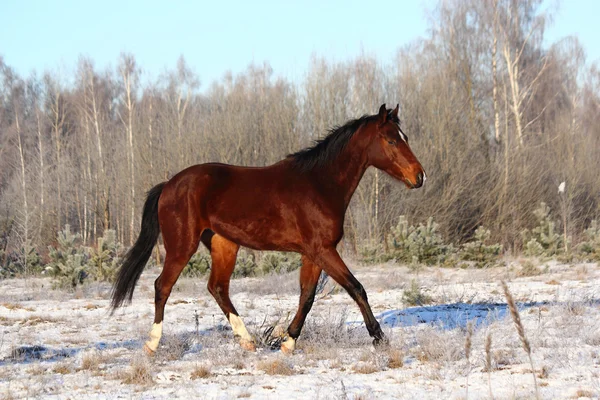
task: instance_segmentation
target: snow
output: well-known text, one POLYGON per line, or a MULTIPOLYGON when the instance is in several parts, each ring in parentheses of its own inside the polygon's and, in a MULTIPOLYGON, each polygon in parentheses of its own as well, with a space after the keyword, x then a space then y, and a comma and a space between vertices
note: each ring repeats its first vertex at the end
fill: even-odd
MULTIPOLYGON (((467 398, 473 399, 493 397, 497 399, 536 397, 531 368, 509 314, 498 281, 506 280, 518 306, 531 349, 541 398, 599 397, 600 393, 600 270, 596 264, 568 265, 549 263, 546 274, 520 278, 517 260, 500 269, 474 270, 427 268, 414 275, 406 268, 390 264, 366 267, 350 262, 357 277, 366 288, 371 306, 391 341, 391 349, 373 349, 359 311, 345 291, 331 288, 318 295, 294 354, 289 357, 259 341, 257 353, 244 352, 234 340, 230 326, 205 288, 206 280, 180 278, 166 307, 163 337, 155 357, 147 357, 141 349, 153 322, 153 281, 159 272, 156 268, 145 271, 137 287, 133 303, 111 316, 108 311, 110 286, 101 283, 69 293, 53 290, 50 280, 39 278, 0 280, 0 398, 172 399, 177 398, 229 399, 234 398, 294 399, 467 398), (435 302, 418 308, 402 304, 403 291, 414 278, 435 302), (475 325, 470 360, 465 360, 466 325, 470 320, 475 325), (485 371, 485 339, 489 333, 492 339, 493 371, 485 371), (269 375, 269 365, 276 370, 290 375, 269 375), (395 356, 404 364, 398 368, 390 362, 395 356)), ((284 330, 298 308, 297 272, 285 276, 233 280, 232 299, 251 334, 259 339, 268 327, 279 326, 274 331, 284 330)))

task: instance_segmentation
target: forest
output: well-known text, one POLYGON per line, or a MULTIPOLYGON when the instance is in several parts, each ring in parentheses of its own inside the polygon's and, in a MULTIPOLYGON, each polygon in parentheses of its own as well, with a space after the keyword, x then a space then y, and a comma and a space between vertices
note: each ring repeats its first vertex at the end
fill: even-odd
POLYGON ((47 260, 50 246, 56 245, 57 235, 67 224, 86 246, 97 247, 106 230, 114 230, 118 242, 129 247, 137 238, 146 191, 188 166, 208 162, 253 166, 269 165, 325 136, 329 129, 365 114, 375 114, 382 102, 393 108, 399 102, 401 123, 413 150, 429 175, 424 188, 410 191, 380 171, 369 169, 358 188, 347 212, 342 250, 348 254, 388 251, 388 239, 402 220, 413 226, 435 221, 436 233, 446 242, 458 245, 472 241, 481 226, 490 231, 485 240, 502 246, 502 251, 517 255, 527 249, 527 236, 543 221, 551 221, 539 236, 555 235, 563 254, 575 252, 600 215, 600 70, 598 64, 586 61, 586 54, 576 37, 566 37, 550 44, 543 35, 553 16, 539 0, 442 0, 432 12, 428 34, 398 49, 393 60, 381 60, 367 53, 339 63, 314 54, 306 73, 296 80, 281 78, 267 63, 250 65, 240 74, 225 73, 219 82, 201 82, 201 72, 192 70, 181 55, 175 67, 150 81, 132 54, 122 53, 111 68, 99 69, 91 58, 82 56, 69 74, 51 70, 20 76, 0 54, 0 265, 19 264, 26 273, 31 254, 47 260))

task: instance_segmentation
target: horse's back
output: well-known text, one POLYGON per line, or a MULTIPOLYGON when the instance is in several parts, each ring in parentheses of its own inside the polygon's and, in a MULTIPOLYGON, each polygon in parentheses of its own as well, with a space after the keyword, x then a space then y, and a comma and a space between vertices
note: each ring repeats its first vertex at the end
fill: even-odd
POLYGON ((302 218, 299 194, 307 191, 310 184, 306 179, 293 173, 285 164, 280 163, 265 167, 245 167, 216 163, 207 163, 192 166, 175 175, 166 185, 163 193, 166 198, 161 204, 162 208, 189 210, 188 214, 194 218, 193 224, 201 225, 201 229, 209 229, 239 244, 256 249, 275 250, 297 250, 302 238, 297 219, 302 218), (292 186, 297 190, 291 191, 292 186))

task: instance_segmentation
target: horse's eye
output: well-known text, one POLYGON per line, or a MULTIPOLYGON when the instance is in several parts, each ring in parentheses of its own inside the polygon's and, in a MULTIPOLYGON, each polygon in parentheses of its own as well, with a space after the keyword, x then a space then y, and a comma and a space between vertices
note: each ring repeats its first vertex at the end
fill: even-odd
POLYGON ((396 145, 396 141, 390 140, 389 139, 388 144, 392 145, 396 145))

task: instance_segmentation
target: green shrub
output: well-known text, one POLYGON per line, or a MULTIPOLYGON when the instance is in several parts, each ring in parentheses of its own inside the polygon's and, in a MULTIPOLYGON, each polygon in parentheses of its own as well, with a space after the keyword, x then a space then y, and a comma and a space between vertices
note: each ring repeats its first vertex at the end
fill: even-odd
POLYGON ((521 272, 520 270, 519 275, 520 276, 527 277, 540 275, 548 271, 548 267, 547 266, 543 269, 541 269, 532 262, 528 260, 522 264, 521 272))
POLYGON ((74 288, 88 281, 113 281, 120 266, 122 253, 125 249, 116 241, 116 232, 112 230, 105 230, 103 237, 98 238, 97 247, 91 249, 82 245, 80 234, 71 232, 70 226, 66 224, 64 229, 58 233, 57 246, 49 246, 49 255, 50 261, 43 271, 54 278, 54 287, 62 289, 74 288))
POLYGON ((392 259, 391 252, 385 252, 381 243, 372 243, 372 242, 361 247, 359 251, 361 260, 361 261, 368 264, 375 264, 379 263, 386 262, 392 259))
POLYGON ((262 274, 278 273, 285 273, 293 271, 297 269, 302 265, 301 261, 301 257, 298 253, 278 252, 268 252, 261 257, 259 264, 259 269, 262 274))
POLYGON ((598 226, 597 220, 593 220, 588 228, 584 232, 585 240, 579 244, 577 248, 578 252, 587 260, 592 261, 600 261, 600 226, 598 226))
POLYGON ((13 252, 7 252, 3 250, 0 250, 0 278, 6 278, 24 275, 41 273, 40 272, 44 270, 41 262, 41 257, 36 248, 28 244, 21 247, 19 251, 13 252))
POLYGON ((254 252, 242 249, 238 252, 238 256, 236 262, 236 266, 233 273, 233 278, 250 277, 257 276, 259 273, 259 269, 254 252))
POLYGON ((113 282, 121 262, 121 256, 123 252, 123 248, 118 243, 116 239, 116 232, 113 230, 105 230, 103 237, 98 238, 97 247, 89 249, 89 262, 88 260, 89 272, 94 280, 105 281, 113 282))
POLYGON ((409 225, 405 217, 401 215, 396 226, 392 228, 391 232, 388 237, 388 242, 390 250, 390 257, 399 262, 408 263, 414 265, 423 264, 432 265, 444 262, 447 256, 451 254, 454 249, 452 245, 448 245, 444 243, 438 229, 438 224, 434 222, 431 216, 425 224, 420 223, 417 227, 409 225))
POLYGON ((182 272, 182 275, 188 277, 200 277, 206 275, 210 270, 211 263, 211 259, 210 254, 203 251, 199 251, 194 254, 188 262, 188 263, 182 272))
POLYGON ((543 256, 548 257, 560 254, 564 249, 563 237, 560 233, 556 232, 556 223, 550 218, 550 209, 543 201, 539 208, 533 211, 538 221, 538 225, 530 231, 526 230, 522 231, 524 250, 525 255, 530 256, 543 256))
POLYGON ((49 255, 51 262, 46 265, 45 272, 51 275, 54 279, 54 287, 63 289, 68 288, 73 288, 83 283, 88 276, 87 267, 88 256, 85 248, 81 246, 81 235, 71 232, 70 225, 67 224, 63 230, 58 232, 57 243, 57 247, 49 246, 49 255))
POLYGON ((502 245, 498 244, 487 244, 491 236, 491 232, 480 225, 475 232, 473 240, 462 245, 460 249, 459 257, 461 260, 474 262, 476 268, 483 268, 493 266, 498 262, 500 254, 502 250, 502 245))
POLYGON ((411 282, 410 287, 403 291, 402 299, 403 303, 409 306, 419 306, 433 302, 433 299, 428 295, 422 292, 420 285, 413 279, 411 282))
MULTIPOLYGON (((278 252, 269 252, 262 254, 258 259, 258 263, 254 252, 246 249, 240 249, 237 256, 235 269, 232 276, 235 278, 246 277, 251 277, 273 273, 285 273, 298 269, 301 265, 301 259, 300 255, 296 253, 278 252)), ((210 270, 212 262, 210 254, 203 251, 199 251, 193 255, 186 267, 182 272, 184 276, 197 277, 203 276, 208 274, 210 270)))

